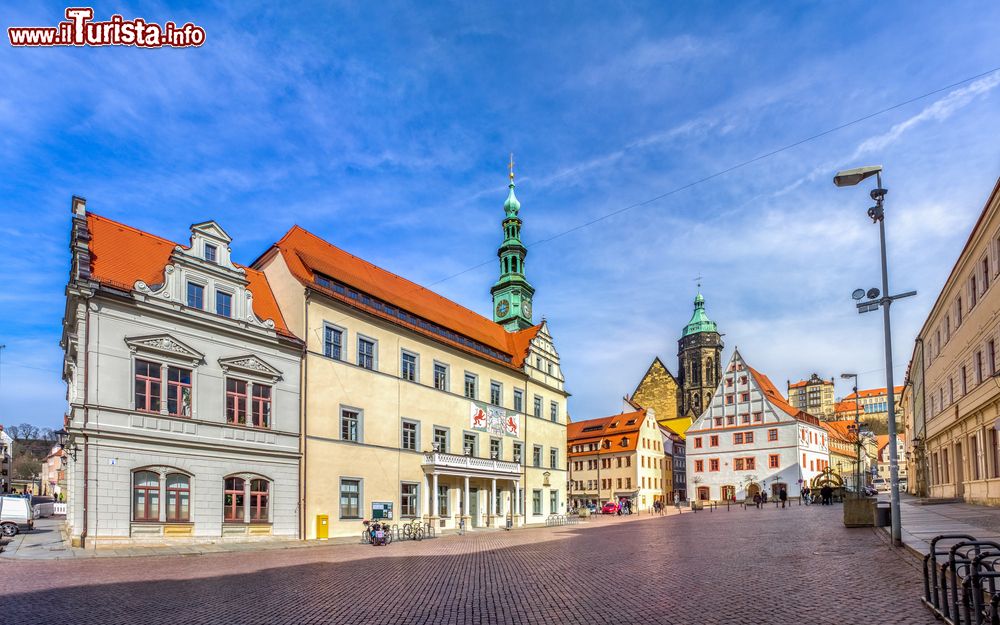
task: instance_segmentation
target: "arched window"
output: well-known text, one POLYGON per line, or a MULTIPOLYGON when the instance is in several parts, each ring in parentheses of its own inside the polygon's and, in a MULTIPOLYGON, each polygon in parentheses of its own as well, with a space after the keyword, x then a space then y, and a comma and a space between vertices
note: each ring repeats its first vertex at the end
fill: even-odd
POLYGON ((705 380, 707 385, 714 385, 714 373, 713 360, 710 358, 706 360, 705 367, 705 380))
POLYGON ((245 518, 245 480, 237 477, 230 477, 225 479, 224 502, 224 522, 244 522, 245 518))
POLYGON ((190 522, 190 479, 187 475, 176 473, 166 475, 166 522, 190 522))
POLYGON ((262 479, 252 479, 250 485, 250 518, 251 522, 267 522, 269 519, 268 507, 269 501, 269 481, 262 479))
POLYGON ((133 477, 133 521, 159 521, 159 474, 152 471, 136 471, 133 477))

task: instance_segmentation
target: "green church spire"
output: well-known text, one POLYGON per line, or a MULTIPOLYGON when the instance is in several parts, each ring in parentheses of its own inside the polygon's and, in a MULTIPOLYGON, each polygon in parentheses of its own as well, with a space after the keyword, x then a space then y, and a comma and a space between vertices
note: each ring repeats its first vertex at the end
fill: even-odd
POLYGON ((509 166, 509 192, 504 205, 505 217, 502 222, 503 240, 497 252, 500 262, 500 277, 491 289, 494 307, 493 314, 494 321, 501 324, 510 332, 533 326, 532 319, 531 301, 535 290, 525 278, 524 261, 527 251, 520 238, 522 221, 518 216, 520 204, 515 195, 513 154, 511 154, 509 166))
POLYGON ((682 336, 687 336, 703 332, 718 332, 716 323, 710 320, 705 312, 705 299, 699 291, 694 301, 694 311, 691 319, 684 329, 682 336))

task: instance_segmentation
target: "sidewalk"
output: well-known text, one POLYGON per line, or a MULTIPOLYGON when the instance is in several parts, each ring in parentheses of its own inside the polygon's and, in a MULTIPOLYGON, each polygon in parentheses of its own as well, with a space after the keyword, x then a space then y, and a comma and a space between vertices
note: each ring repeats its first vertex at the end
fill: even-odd
MULTIPOLYGON (((301 541, 296 539, 286 540, 247 542, 212 542, 166 545, 133 545, 116 548, 84 549, 70 547, 62 538, 63 517, 37 519, 33 532, 19 534, 7 543, 0 539, 0 561, 19 560, 82 559, 117 557, 139 557, 165 555, 198 555, 214 553, 253 552, 310 548, 337 545, 352 545, 360 542, 357 537, 332 538, 324 541, 316 540, 301 541)), ((597 515, 588 520, 582 518, 578 524, 562 526, 551 526, 551 529, 570 527, 582 528, 654 518, 649 512, 624 516, 597 515)), ((516 528, 514 532, 528 529, 544 529, 548 526, 543 523, 535 523, 516 528)), ((467 533, 502 532, 501 529, 473 529, 467 533)), ((671 507, 662 516, 668 516, 682 513, 671 507)), ((455 530, 439 532, 438 538, 455 534, 455 530)), ((690 509, 684 508, 682 514, 692 513, 690 509)))
MULTIPOLYGON (((904 545, 922 557, 929 552, 930 542, 934 537, 944 534, 968 534, 979 539, 1000 541, 1000 508, 963 503, 953 503, 925 505, 920 504, 918 499, 911 497, 903 497, 900 503, 901 525, 901 535, 904 545)), ((882 530, 889 534, 891 529, 885 526, 882 530)))

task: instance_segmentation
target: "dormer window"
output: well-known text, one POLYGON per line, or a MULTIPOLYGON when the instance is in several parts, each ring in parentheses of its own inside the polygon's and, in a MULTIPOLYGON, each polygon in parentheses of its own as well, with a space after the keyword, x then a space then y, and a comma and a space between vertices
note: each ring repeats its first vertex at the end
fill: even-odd
POLYGON ((193 308, 204 309, 204 286, 192 282, 188 282, 187 287, 187 305, 193 308))
POLYGON ((215 263, 219 261, 217 261, 217 247, 214 245, 206 243, 204 247, 204 256, 205 260, 211 262, 215 263))
POLYGON ((222 291, 216 291, 216 314, 226 317, 232 317, 232 295, 222 291))

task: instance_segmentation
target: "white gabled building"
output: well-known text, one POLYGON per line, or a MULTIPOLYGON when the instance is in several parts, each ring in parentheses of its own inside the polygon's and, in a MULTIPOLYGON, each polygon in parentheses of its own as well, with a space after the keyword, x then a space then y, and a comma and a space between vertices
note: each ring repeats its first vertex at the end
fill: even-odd
POLYGON ((790 497, 799 497, 801 483, 808 482, 821 473, 829 461, 827 433, 820 425, 818 418, 790 405, 767 376, 748 366, 736 349, 708 407, 686 433, 688 497, 703 501, 741 501, 761 491, 776 497, 783 486, 790 497))

